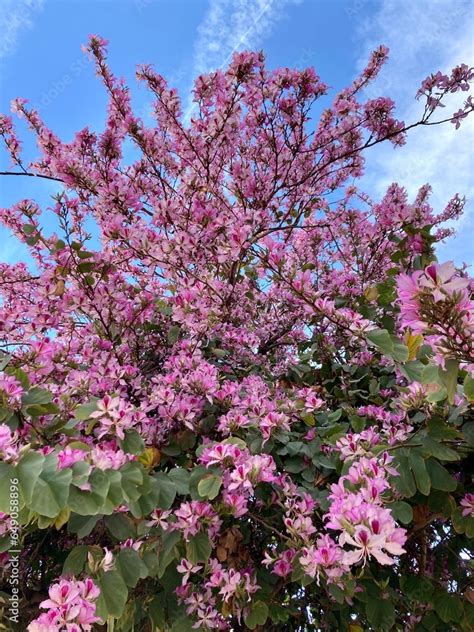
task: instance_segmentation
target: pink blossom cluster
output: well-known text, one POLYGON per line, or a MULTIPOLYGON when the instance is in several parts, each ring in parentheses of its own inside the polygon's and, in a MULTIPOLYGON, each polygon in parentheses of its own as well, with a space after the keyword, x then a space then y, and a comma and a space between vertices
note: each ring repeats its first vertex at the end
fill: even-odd
POLYGON ((422 334, 426 342, 431 345, 440 359, 447 358, 459 359, 469 366, 474 362, 474 302, 470 297, 471 280, 466 276, 461 276, 456 270, 452 261, 441 264, 432 263, 422 271, 416 271, 411 274, 402 274, 397 278, 398 300, 400 307, 400 320, 402 328, 407 328, 415 334, 422 334), (449 318, 445 317, 449 312, 449 318))
POLYGON ((0 402, 6 406, 15 409, 19 408, 21 405, 21 400, 24 390, 19 381, 13 375, 8 375, 4 372, 0 372, 0 402))
POLYGON ((182 584, 177 590, 177 594, 186 606, 186 612, 196 618, 196 623, 192 626, 196 629, 202 628, 206 630, 213 629, 225 630, 230 629, 229 624, 216 607, 218 599, 225 604, 231 604, 234 613, 239 621, 251 600, 252 595, 258 591, 259 587, 256 582, 255 575, 250 569, 237 570, 232 568, 227 569, 215 559, 210 559, 206 565, 193 565, 184 558, 176 569, 183 575, 182 584), (203 584, 203 591, 198 592, 194 590, 195 586, 190 582, 190 576, 205 570, 207 577, 203 584))
POLYGON ((403 545, 406 540, 406 530, 398 527, 389 509, 383 506, 383 493, 391 487, 387 475, 395 476, 397 472, 390 464, 393 458, 384 452, 380 457, 362 457, 352 463, 347 474, 341 477, 338 483, 331 486, 331 492, 329 496, 331 503, 329 510, 325 517, 326 527, 340 532, 338 542, 341 547, 347 545, 352 548, 344 550, 342 561, 349 566, 360 562, 364 564, 373 557, 381 564, 395 564, 394 556, 398 556, 404 553, 403 545))
POLYGON ((50 586, 48 599, 40 603, 40 607, 48 610, 32 622, 27 627, 28 632, 87 632, 92 630, 92 625, 100 620, 96 615, 96 601, 100 594, 100 590, 89 577, 88 578, 83 581, 78 581, 62 579, 57 583, 50 586))
POLYGON ((3 461, 13 461, 17 458, 18 454, 19 447, 16 434, 12 432, 10 428, 5 424, 0 424, 0 455, 3 461))

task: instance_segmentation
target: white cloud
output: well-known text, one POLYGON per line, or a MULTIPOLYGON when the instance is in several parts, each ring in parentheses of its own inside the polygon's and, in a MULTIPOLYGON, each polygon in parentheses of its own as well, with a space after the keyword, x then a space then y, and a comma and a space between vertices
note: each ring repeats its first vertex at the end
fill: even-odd
POLYGON ((17 46, 19 36, 22 30, 26 29, 31 27, 34 13, 42 8, 43 4, 43 0, 2 0, 0 7, 0 31, 2 35, 0 39, 0 60, 2 60, 14 52, 17 46))
MULTIPOLYGON (((262 40, 270 34, 275 25, 284 15, 284 10, 286 6, 300 2, 302 0, 210 0, 208 10, 203 22, 199 25, 195 48, 193 68, 193 78, 225 66, 230 60, 234 52, 245 49, 257 49, 261 44, 262 40)), ((190 101, 186 117, 190 115, 193 106, 190 101)))
MULTIPOLYGON (((363 40, 364 53, 361 57, 359 67, 366 61, 370 51, 382 42, 390 48, 390 60, 369 93, 389 95, 396 100, 398 116, 408 122, 420 117, 421 104, 413 99, 422 80, 429 74, 438 70, 447 72, 458 63, 473 63, 473 5, 463 0, 419 0, 415 2, 408 0, 383 0, 378 11, 360 23, 359 33, 363 40)), ((456 192, 467 197, 466 213, 457 225, 458 235, 439 248, 439 257, 452 258, 459 263, 465 260, 474 265, 474 250, 472 244, 474 232, 474 185, 472 177, 473 165, 471 148, 474 142, 474 122, 472 114, 457 131, 450 123, 440 126, 418 128, 409 133, 407 145, 397 150, 385 145, 373 148, 367 153, 366 186, 373 194, 381 195, 391 182, 396 181, 405 186, 412 196, 424 182, 433 186, 432 204, 438 212, 456 192)), ((449 115, 458 109, 465 98, 463 94, 453 96, 442 116, 449 115)))

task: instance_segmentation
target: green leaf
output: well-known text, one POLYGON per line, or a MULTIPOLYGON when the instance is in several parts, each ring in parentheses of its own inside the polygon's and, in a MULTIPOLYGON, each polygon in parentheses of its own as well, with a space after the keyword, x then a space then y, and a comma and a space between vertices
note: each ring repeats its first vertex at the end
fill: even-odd
POLYGON ((440 591, 435 594, 434 607, 436 612, 443 622, 447 623, 452 622, 460 622, 463 616, 463 607, 461 599, 456 595, 440 591))
POLYGON ((130 538, 136 538, 136 529, 134 524, 130 517, 123 513, 116 513, 105 517, 105 522, 107 527, 113 536, 120 541, 124 541, 130 538))
POLYGON ((145 445, 144 441, 140 435, 136 430, 132 429, 125 432, 124 439, 119 441, 119 445, 123 451, 130 454, 137 455, 141 454, 145 450, 145 445))
POLYGON ((431 599, 434 589, 434 587, 430 580, 425 577, 418 575, 409 575, 400 577, 400 582, 402 590, 411 601, 428 603, 431 599))
POLYGON ((390 630, 395 622, 395 609, 393 604, 391 601, 382 599, 381 598, 377 599, 372 598, 366 605, 366 611, 367 617, 372 626, 377 630, 390 630))
POLYGON ((462 430, 463 435, 466 442, 469 446, 474 447, 474 422, 468 422, 463 425, 462 430))
POLYGON ((69 499, 69 505, 72 511, 79 515, 88 516, 94 515, 100 513, 112 513, 113 509, 112 503, 106 504, 106 499, 110 484, 109 479, 106 473, 99 469, 94 469, 89 478, 89 482, 91 486, 91 491, 84 491, 74 486, 71 487, 69 499))
POLYGON ((187 554, 186 557, 194 564, 208 560, 212 551, 212 547, 207 533, 202 532, 190 538, 186 545, 187 554))
POLYGON ((423 442, 423 446, 422 451, 425 455, 434 457, 441 460, 450 461, 456 461, 460 459, 460 455, 455 451, 447 446, 441 443, 434 440, 429 436, 426 436, 423 442))
POLYGON ((97 407, 97 399, 89 402, 78 406, 77 407, 74 412, 74 418, 80 421, 85 421, 89 419, 91 414, 96 411, 97 407))
POLYGON ((174 484, 166 474, 162 472, 158 472, 153 475, 153 477, 158 483, 159 496, 156 502, 158 507, 165 510, 170 509, 173 503, 176 496, 176 488, 174 484))
POLYGON ((474 401, 474 378, 467 374, 465 377, 463 385, 464 389, 464 394, 466 398, 470 402, 474 401))
POLYGON ((148 568, 141 558, 137 551, 132 548, 126 548, 122 549, 116 556, 116 568, 121 574, 128 587, 135 587, 139 580, 148 576, 148 568))
POLYGON ((46 404, 52 401, 52 393, 48 390, 37 387, 33 387, 26 393, 22 397, 22 405, 27 406, 35 404, 46 404))
POLYGON ((67 527, 69 533, 77 534, 78 538, 81 539, 88 536, 92 532, 95 527, 97 523, 102 517, 101 515, 92 516, 88 516, 84 517, 73 513, 70 517, 67 527))
POLYGON ((244 620, 247 627, 252 630, 260 625, 264 625, 268 617, 268 607, 266 603, 262 601, 257 601, 251 605, 249 613, 245 617, 244 615, 244 620))
POLYGON ((159 561, 158 568, 158 577, 161 578, 172 561, 176 559, 178 552, 176 546, 181 539, 180 533, 176 531, 169 532, 165 532, 162 537, 161 547, 158 556, 159 561))
POLYGON ((110 616, 118 619, 122 615, 128 596, 128 590, 124 580, 118 571, 114 570, 113 571, 103 572, 97 581, 99 587, 101 592, 99 597, 96 603, 97 613, 104 621, 110 616))
POLYGON ((426 467, 431 480, 431 484, 434 489, 445 491, 454 491, 457 486, 457 482, 441 464, 434 459, 428 459, 426 462, 426 467))
POLYGON ((398 463, 397 470, 400 475, 394 478, 394 483, 397 489, 403 497, 411 497, 415 495, 417 489, 412 471, 410 467, 410 463, 407 456, 402 456, 398 458, 398 463))
POLYGON ((201 497, 211 500, 215 499, 219 493, 222 483, 221 477, 213 474, 209 474, 200 480, 198 486, 198 491, 201 497))
POLYGON ((389 506, 391 510, 393 517, 398 521, 404 524, 408 524, 412 522, 413 518, 413 511, 411 505, 403 501, 398 501, 393 503, 389 506))
POLYGON ((72 470, 68 469, 56 470, 57 460, 55 457, 51 460, 46 459, 43 469, 35 484, 31 499, 29 503, 25 503, 28 507, 40 515, 52 518, 58 516, 65 507, 68 501, 70 485, 72 478, 72 470))
POLYGON ((11 509, 10 489, 12 485, 12 480, 14 480, 16 476, 15 468, 9 464, 0 461, 0 511, 4 513, 10 513, 11 509))
POLYGON ((89 547, 85 545, 81 545, 75 547, 71 550, 64 563, 63 568, 63 575, 71 575, 75 576, 80 574, 83 570, 87 560, 88 549, 89 547))
POLYGON ((439 369, 439 374, 442 382, 446 389, 448 400, 451 405, 454 403, 454 398, 456 393, 457 387, 457 381, 459 370, 459 362, 455 360, 449 359, 445 361, 445 369, 439 369))
POLYGON ((43 468, 46 457, 38 452, 30 451, 23 456, 16 467, 21 489, 25 502, 28 506, 32 499, 34 489, 43 468))
POLYGON ((378 348, 381 353, 392 358, 398 362, 407 362, 409 355, 408 347, 401 342, 397 337, 391 334, 385 329, 375 329, 366 333, 366 336, 371 343, 378 348))
POLYGON ((190 473, 183 468, 175 468, 169 471, 168 476, 171 480, 175 486, 177 493, 181 495, 187 495, 189 492, 189 487, 190 473))
POLYGON ((426 496, 429 494, 431 487, 431 483, 430 478, 426 469, 424 457, 422 457, 420 453, 412 449, 410 450, 409 459, 411 469, 412 469, 417 487, 422 494, 426 496))
POLYGON ((151 600, 147 607, 147 611, 150 618, 153 623, 158 630, 165 629, 166 617, 166 606, 165 597, 164 593, 160 593, 151 600))
POLYGON ((172 325, 168 331, 167 337, 168 343, 172 345, 172 344, 176 343, 179 337, 180 331, 180 327, 177 325, 172 325))

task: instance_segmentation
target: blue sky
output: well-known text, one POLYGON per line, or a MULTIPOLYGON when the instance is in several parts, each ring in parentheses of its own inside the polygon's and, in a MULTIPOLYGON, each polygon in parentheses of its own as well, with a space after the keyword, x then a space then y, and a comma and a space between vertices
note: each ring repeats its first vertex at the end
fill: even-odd
MULTIPOLYGON (((265 50, 269 66, 314 66, 321 78, 337 90, 349 83, 364 64, 371 49, 383 42, 391 48, 391 59, 373 92, 392 96, 397 102, 399 115, 406 120, 416 117, 419 106, 413 97, 420 82, 432 71, 448 69, 460 62, 473 63, 473 3, 468 0, 0 0, 0 111, 7 112, 11 98, 18 96, 28 98, 58 135, 67 140, 84 125, 100 130, 104 117, 106 101, 104 92, 80 47, 90 33, 97 33, 111 41, 109 59, 114 72, 125 77, 132 86, 136 109, 146 116, 149 96, 134 83, 134 68, 139 63, 153 63, 158 71, 180 90, 186 104, 194 76, 225 64, 234 50, 249 48, 265 50)), ((439 258, 474 264, 474 190, 471 150, 474 140, 474 124, 471 119, 457 133, 451 125, 414 131, 405 148, 377 147, 369 153, 364 186, 376 198, 394 180, 406 185, 412 196, 423 183, 430 182, 433 186, 432 203, 440 211, 454 193, 459 192, 469 198, 466 213, 458 226, 458 235, 440 248, 439 258)), ((28 179, 0 177, 0 206, 7 206, 21 198, 33 197, 46 207, 55 185, 28 179)), ((0 229, 0 261, 16 261, 25 257, 25 251, 4 230, 0 229)), ((27 135, 23 134, 26 150, 34 150, 27 135)), ((8 166, 3 153, 0 157, 0 167, 8 166)))

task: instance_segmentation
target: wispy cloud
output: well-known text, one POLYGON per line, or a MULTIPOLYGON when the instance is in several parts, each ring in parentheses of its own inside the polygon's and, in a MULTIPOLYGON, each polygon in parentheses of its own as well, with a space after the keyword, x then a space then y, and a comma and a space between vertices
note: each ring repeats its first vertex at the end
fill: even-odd
MULTIPOLYGON (((201 74, 207 73, 223 67, 230 61, 234 52, 245 49, 254 49, 259 47, 264 38, 268 37, 276 24, 285 14, 285 8, 292 4, 298 4, 302 0, 210 0, 208 10, 201 24, 199 25, 194 49, 193 78, 201 74)), ((189 116, 193 107, 190 100, 186 116, 189 116)))
POLYGON ((14 52, 17 46, 19 36, 22 31, 32 26, 32 20, 35 13, 43 7, 44 0, 3 0, 0 4, 0 31, 2 35, 0 39, 0 60, 4 59, 14 52))
MULTIPOLYGON (((382 0, 379 11, 360 23, 360 34, 363 39, 364 54, 362 58, 367 58, 369 50, 382 43, 390 47, 391 59, 379 80, 371 90, 375 94, 387 94, 395 99, 399 107, 398 116, 408 122, 419 117, 422 105, 413 99, 422 80, 429 74, 439 69, 446 72, 459 63, 473 63, 473 6, 470 1, 436 0, 382 0)), ((467 197, 466 213, 457 225, 458 235, 439 248, 439 256, 474 264, 474 250, 472 245, 474 230, 474 195, 472 149, 474 141, 474 122, 471 117, 457 130, 450 124, 413 130, 409 135, 407 145, 396 150, 386 146, 376 147, 368 153, 366 185, 372 193, 380 195, 392 181, 405 185, 412 196, 427 181, 433 186, 432 205, 439 212, 456 192, 467 197)), ((443 113, 450 114, 458 109, 464 96, 455 95, 443 113)))

